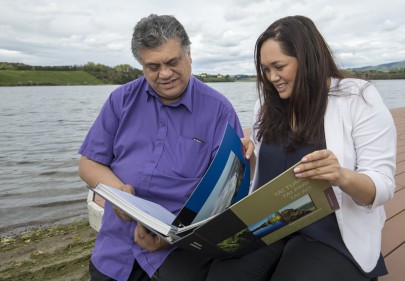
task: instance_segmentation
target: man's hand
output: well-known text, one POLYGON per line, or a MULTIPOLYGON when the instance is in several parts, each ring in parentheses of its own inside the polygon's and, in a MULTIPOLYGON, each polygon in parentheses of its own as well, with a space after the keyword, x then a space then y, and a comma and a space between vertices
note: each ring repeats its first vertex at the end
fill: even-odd
MULTIPOLYGON (((122 220, 127 221, 132 221, 133 219, 119 209, 114 206, 113 208, 116 215, 122 219, 122 220)), ((127 184, 126 185, 122 185, 116 188, 120 190, 134 195, 135 194, 134 189, 131 185, 127 184)))
POLYGON ((154 252, 161 249, 167 248, 167 247, 171 245, 165 241, 159 236, 153 234, 149 231, 142 225, 138 223, 135 229, 134 236, 134 242, 140 247, 150 252, 154 252))

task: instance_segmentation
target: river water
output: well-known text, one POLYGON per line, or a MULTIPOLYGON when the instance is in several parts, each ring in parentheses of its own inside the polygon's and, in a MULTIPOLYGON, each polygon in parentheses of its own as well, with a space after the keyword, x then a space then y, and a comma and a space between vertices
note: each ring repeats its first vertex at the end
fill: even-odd
MULTIPOLYGON (((86 201, 87 193, 86 185, 77 177, 77 168, 79 156, 77 152, 85 136, 110 92, 118 86, 112 85, 102 86, 68 86, 0 87, 0 236, 18 233, 35 228, 49 225, 67 223, 87 217, 86 201)), ((228 97, 238 113, 243 127, 250 127, 254 103, 257 98, 254 81, 240 83, 214 83, 210 84, 228 97)), ((379 90, 388 108, 405 107, 405 80, 382 80, 373 82, 379 90)))

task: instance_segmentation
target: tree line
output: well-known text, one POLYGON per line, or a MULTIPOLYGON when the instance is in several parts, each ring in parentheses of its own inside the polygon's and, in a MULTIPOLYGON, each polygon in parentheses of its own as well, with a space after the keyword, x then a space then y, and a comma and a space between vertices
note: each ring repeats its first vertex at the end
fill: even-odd
MULTIPOLYGON (((48 71, 85 71, 106 84, 123 84, 133 80, 143 75, 143 71, 127 64, 123 64, 112 67, 97 63, 89 62, 84 65, 49 66, 33 66, 21 63, 0 62, 0 70, 25 70, 48 71)), ((369 80, 396 79, 405 79, 405 68, 391 68, 393 69, 377 70, 364 70, 360 71, 350 70, 342 70, 347 76, 369 80)), ((201 74, 193 74, 196 78, 204 82, 224 82, 247 81, 255 81, 255 75, 231 75, 211 74, 203 73, 201 74)))
POLYGON ((0 62, 0 70, 17 70, 28 71, 32 70, 39 71, 84 71, 90 74, 101 81, 106 84, 124 84, 137 78, 143 75, 143 71, 136 68, 134 68, 127 64, 123 64, 112 67, 101 64, 97 64, 92 62, 89 62, 82 66, 78 65, 56 66, 32 66, 21 63, 16 63, 0 62))
MULTIPOLYGON (((143 75, 143 71, 139 69, 134 68, 127 64, 123 64, 111 67, 101 64, 97 64, 93 62, 89 62, 82 66, 80 65, 52 66, 33 66, 21 63, 0 62, 0 70, 20 70, 25 71, 29 70, 44 71, 84 71, 107 84, 123 84, 133 80, 143 75)), ((202 73, 193 75, 198 79, 204 82, 232 82, 240 80, 246 81, 255 79, 255 75, 245 75, 241 74, 237 75, 233 75, 225 74, 227 75, 202 73)))
POLYGON ((351 77, 364 79, 367 80, 388 80, 401 79, 405 79, 405 68, 391 68, 393 69, 379 70, 361 70, 363 71, 344 70, 344 73, 351 77))

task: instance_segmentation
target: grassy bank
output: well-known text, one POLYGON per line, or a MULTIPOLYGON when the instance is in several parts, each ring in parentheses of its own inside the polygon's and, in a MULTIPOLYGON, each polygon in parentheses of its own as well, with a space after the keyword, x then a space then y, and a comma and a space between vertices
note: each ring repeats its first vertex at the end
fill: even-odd
POLYGON ((0 70, 0 86, 22 86, 45 85, 92 85, 105 84, 101 81, 90 74, 84 71, 49 71, 27 70, 0 70))
MULTIPOLYGON (((61 85, 65 86, 72 85, 90 85, 111 84, 118 85, 126 83, 141 76, 142 72, 139 70, 133 70, 133 74, 126 71, 120 71, 120 69, 110 68, 102 69, 92 71, 91 72, 83 70, 37 70, 16 70, 14 69, 0 70, 0 86, 34 86, 47 85, 54 86, 61 85)), ((195 77, 206 83, 225 82, 256 82, 256 77, 236 77, 224 76, 218 77, 218 75, 204 76, 194 74, 195 77)))
POLYGON ((48 227, 34 231, 26 232, 16 236, 0 237, 0 281, 18 281, 23 280, 38 281, 47 280, 60 281, 64 280, 75 281, 89 280, 88 269, 88 263, 94 244, 96 233, 89 225, 88 221, 86 220, 66 225, 48 227))

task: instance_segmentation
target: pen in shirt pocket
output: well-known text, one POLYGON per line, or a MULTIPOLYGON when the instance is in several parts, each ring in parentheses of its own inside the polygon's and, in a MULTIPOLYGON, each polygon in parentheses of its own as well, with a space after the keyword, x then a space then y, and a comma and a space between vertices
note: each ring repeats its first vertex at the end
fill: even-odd
POLYGON ((197 138, 191 138, 195 141, 201 143, 205 143, 205 142, 197 138))

